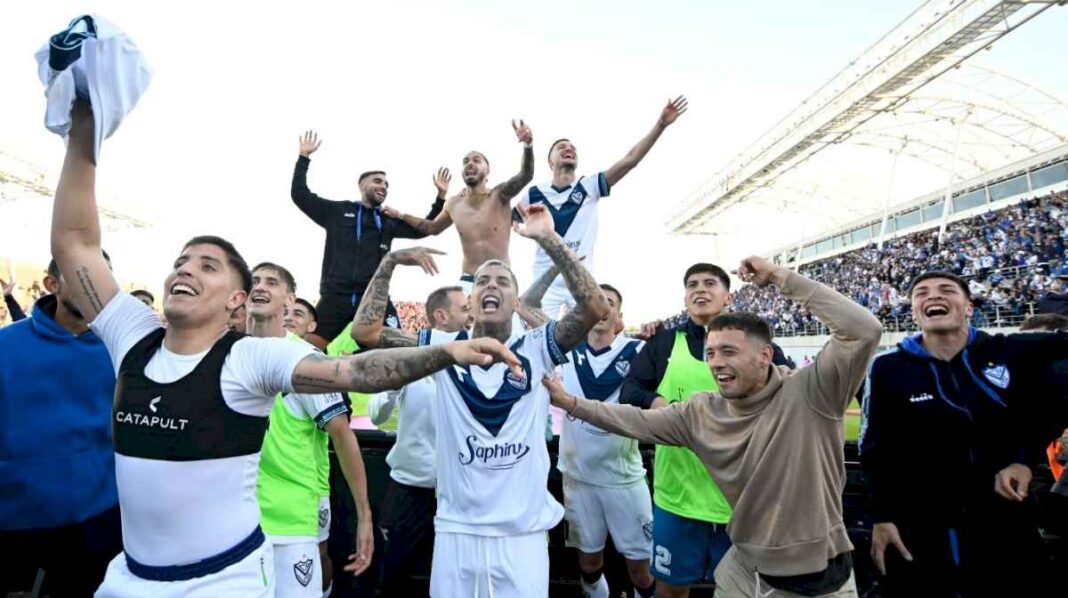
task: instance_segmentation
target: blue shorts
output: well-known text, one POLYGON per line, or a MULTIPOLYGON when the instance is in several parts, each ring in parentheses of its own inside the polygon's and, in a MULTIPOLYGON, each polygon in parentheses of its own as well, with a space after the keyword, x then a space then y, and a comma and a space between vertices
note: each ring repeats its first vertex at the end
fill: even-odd
POLYGON ((689 586, 705 580, 713 580, 714 570, 732 544, 726 532, 726 524, 718 524, 683 517, 666 511, 654 504, 653 515, 653 543, 652 574, 656 578, 674 586, 689 586))

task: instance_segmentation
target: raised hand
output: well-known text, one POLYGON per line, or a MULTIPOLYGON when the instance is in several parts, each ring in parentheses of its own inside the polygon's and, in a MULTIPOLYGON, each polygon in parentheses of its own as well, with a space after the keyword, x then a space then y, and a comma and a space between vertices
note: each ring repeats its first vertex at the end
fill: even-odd
POLYGON ((412 247, 391 252, 390 256, 398 265, 418 266, 422 268, 428 275, 435 275, 439 272, 433 257, 435 255, 445 255, 445 253, 432 248, 420 247, 412 247))
POLYGON ((529 126, 521 119, 517 122, 513 118, 512 125, 518 140, 519 141, 527 145, 532 144, 532 132, 529 126))
POLYGON ((785 282, 787 271, 783 268, 775 264, 764 258, 757 256, 751 256, 744 259, 741 264, 736 273, 742 281, 751 283, 759 287, 763 287, 770 283, 780 286, 785 282))
POLYGON ((17 281, 13 277, 10 282, 6 282, 0 279, 0 290, 2 290, 2 296, 13 296, 14 291, 17 286, 17 281))
POLYGON ((551 214, 544 205, 535 204, 525 207, 520 205, 516 208, 520 213, 524 222, 513 222, 513 230, 522 236, 536 240, 548 237, 555 233, 554 222, 551 214))
POLYGON ((318 150, 321 144, 321 141, 318 137, 316 131, 308 130, 299 138, 300 144, 300 148, 299 152, 301 156, 308 157, 313 153, 318 150))
POLYGON ((506 347, 495 339, 483 337, 467 341, 455 341, 443 346, 457 365, 479 365, 486 366, 496 362, 506 362, 514 374, 521 378, 525 378, 526 374, 521 364, 514 354, 506 347))
POLYGON ((436 175, 433 179, 434 184, 438 192, 437 198, 446 198, 449 185, 451 181, 451 174, 447 168, 441 167, 438 171, 436 175))
POLYGON ((686 98, 680 95, 673 100, 669 100, 667 104, 662 110, 658 123, 663 127, 667 127, 676 121, 678 117, 686 111, 688 106, 688 102, 686 98))

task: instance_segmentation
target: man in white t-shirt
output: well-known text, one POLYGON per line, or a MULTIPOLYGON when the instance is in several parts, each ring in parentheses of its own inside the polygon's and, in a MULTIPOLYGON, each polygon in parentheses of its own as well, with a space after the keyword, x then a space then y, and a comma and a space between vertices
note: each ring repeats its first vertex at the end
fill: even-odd
POLYGON ((322 393, 347 390, 375 392, 402 385, 453 365, 504 360, 521 373, 519 362, 501 343, 486 338, 439 348, 386 351, 334 359, 316 353, 313 347, 278 338, 249 338, 226 329, 230 314, 246 301, 252 277, 243 259, 230 243, 218 237, 194 237, 183 248, 163 286, 166 330, 153 310, 120 289, 101 254, 99 218, 96 207, 93 118, 89 105, 79 101, 74 106, 66 157, 56 192, 51 238, 53 256, 74 290, 74 301, 107 347, 117 374, 113 425, 117 478, 125 551, 112 561, 97 596, 163 597, 191 595, 273 596, 274 589, 273 549, 264 540, 255 490, 258 464, 269 412, 278 393, 322 393))
MULTIPOLYGON (((551 182, 531 186, 518 195, 517 206, 544 205, 551 211, 556 231, 565 241, 568 247, 584 260, 584 265, 591 273, 595 273, 593 256, 598 227, 597 207, 601 198, 608 197, 612 188, 642 160, 663 133, 687 108, 686 98, 679 96, 664 107, 654 127, 624 157, 609 168, 592 176, 579 177, 576 173, 578 162, 577 149, 569 139, 559 139, 549 147, 548 161, 554 175, 551 182)), ((563 305, 573 309, 575 301, 562 280, 557 280, 543 299, 543 309, 549 317, 558 318, 563 305)), ((533 279, 537 279, 551 266, 552 260, 540 247, 535 254, 533 279)), ((512 217, 520 217, 517 210, 512 217)))
MULTIPOLYGON (((261 525, 274 547, 276 595, 280 597, 298 596, 319 597, 332 581, 332 566, 322 556, 318 543, 320 513, 320 479, 329 479, 328 440, 332 440, 342 473, 348 483, 358 514, 356 553, 345 570, 357 576, 369 565, 373 549, 372 515, 367 494, 367 478, 358 442, 349 427, 349 407, 339 393, 319 394, 290 393, 281 395, 276 400, 269 417, 270 423, 261 455, 257 492, 261 513, 261 525)), ((247 330, 255 338, 285 338, 297 343, 306 342, 283 327, 285 314, 296 305, 294 276, 287 269, 275 263, 264 262, 252 268, 252 288, 246 303, 249 318, 247 330)))
MULTIPOLYGON (((385 459, 390 467, 390 482, 382 501, 378 525, 383 541, 380 551, 379 589, 382 596, 415 596, 418 592, 411 584, 417 560, 432 550, 434 536, 433 523, 437 501, 435 492, 436 480, 436 385, 432 376, 407 385, 401 389, 375 395, 368 404, 368 412, 374 425, 383 425, 396 410, 398 414, 396 442, 385 459)), ((428 296, 426 303, 427 318, 434 330, 453 334, 466 327, 470 316, 467 297, 459 286, 438 288, 428 296)), ((384 257, 382 262, 410 263, 406 256, 423 251, 418 248, 396 251, 384 257)), ((361 301, 356 318, 371 307, 371 300, 361 301)))
POLYGON ((515 225, 517 233, 535 240, 554 260, 577 300, 575 308, 561 321, 553 321, 527 332, 513 328, 513 315, 518 303, 518 285, 510 268, 501 260, 491 260, 478 267, 469 301, 474 327, 453 333, 425 329, 417 336, 383 328, 377 316, 385 307, 393 261, 383 261, 364 295, 373 303, 354 319, 353 336, 364 346, 436 345, 458 339, 490 337, 506 343, 523 365, 522 376, 497 366, 452 367, 434 375, 436 387, 437 494, 436 532, 431 579, 431 595, 437 597, 470 596, 543 597, 548 595, 548 550, 546 532, 561 520, 564 510, 546 490, 550 463, 544 433, 549 408, 547 393, 537 388, 537 377, 549 374, 608 312, 608 304, 600 288, 553 229, 552 217, 543 205, 523 209, 524 223, 515 225))

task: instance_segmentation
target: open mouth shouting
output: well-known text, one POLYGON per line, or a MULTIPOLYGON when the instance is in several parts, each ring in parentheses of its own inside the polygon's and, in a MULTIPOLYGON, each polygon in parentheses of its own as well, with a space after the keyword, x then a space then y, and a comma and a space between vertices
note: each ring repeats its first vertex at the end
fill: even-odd
POLYGON ((950 310, 948 306, 940 303, 933 303, 923 307, 923 315, 928 318, 934 318, 948 315, 950 310))
POLYGON ((481 302, 480 306, 483 313, 486 314, 491 314, 496 313, 500 310, 501 304, 500 298, 492 295, 486 295, 481 298, 481 302))

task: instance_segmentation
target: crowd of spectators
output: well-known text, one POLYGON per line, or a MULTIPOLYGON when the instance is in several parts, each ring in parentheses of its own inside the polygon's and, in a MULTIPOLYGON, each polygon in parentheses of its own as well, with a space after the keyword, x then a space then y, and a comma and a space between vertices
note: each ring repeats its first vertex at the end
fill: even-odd
MULTIPOLYGON (((907 291, 910 280, 924 270, 941 269, 960 274, 968 281, 976 308, 973 323, 979 327, 1013 323, 1032 312, 1039 300, 1048 293, 1064 293, 1064 281, 1058 277, 1068 277, 1068 268, 1065 264, 1065 239, 1068 234, 1068 192, 1059 192, 1040 198, 1029 199, 1003 209, 987 212, 949 225, 942 243, 938 243, 938 230, 927 230, 888 240, 880 250, 874 242, 862 248, 801 266, 800 272, 848 295, 882 320, 889 330, 907 330, 911 328, 910 302, 907 291)), ((733 310, 754 311, 768 320, 778 335, 811 334, 817 329, 817 320, 799 304, 783 299, 779 294, 746 285, 734 294, 733 310)))
POLYGON ((420 329, 430 328, 426 313, 425 305, 423 302, 403 301, 397 301, 395 304, 399 317, 401 329, 410 333, 417 333, 420 329))

